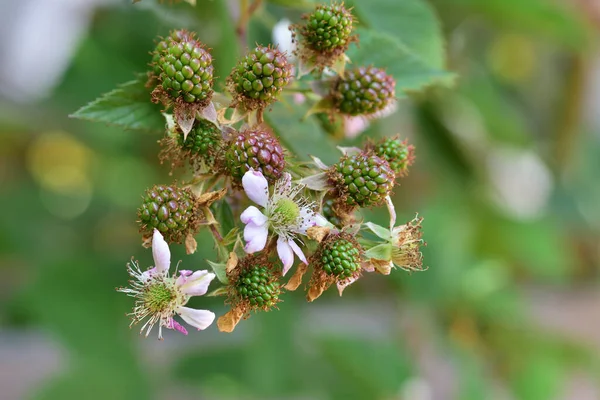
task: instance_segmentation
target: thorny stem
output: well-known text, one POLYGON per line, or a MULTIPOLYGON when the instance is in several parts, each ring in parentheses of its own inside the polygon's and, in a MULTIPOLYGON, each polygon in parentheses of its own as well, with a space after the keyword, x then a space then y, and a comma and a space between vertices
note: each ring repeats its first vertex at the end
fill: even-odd
POLYGON ((215 239, 215 241, 219 244, 223 241, 223 237, 222 236, 216 227, 215 224, 211 224, 210 223, 209 228, 215 239))

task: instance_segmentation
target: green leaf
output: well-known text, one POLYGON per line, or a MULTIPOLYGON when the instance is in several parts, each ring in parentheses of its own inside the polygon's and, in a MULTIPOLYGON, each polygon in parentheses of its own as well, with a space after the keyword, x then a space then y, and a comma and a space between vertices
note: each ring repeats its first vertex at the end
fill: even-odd
POLYGON ((235 228, 235 222, 233 214, 231 208, 226 200, 223 200, 218 203, 214 205, 214 215, 219 224, 221 228, 221 235, 226 236, 230 231, 235 228))
POLYGON ((117 89, 107 93, 76 111, 70 117, 96 122, 101 122, 122 127, 128 129, 155 132, 160 132, 164 131, 165 121, 161 114, 161 107, 151 102, 149 89, 145 87, 145 76, 139 75, 137 79, 119 85, 117 89))
POLYGON ((224 263, 216 263, 209 260, 206 260, 213 270, 218 280, 222 283, 226 285, 230 282, 229 281, 226 274, 226 264, 224 263))
POLYGON ((359 29, 360 39, 360 48, 352 47, 348 53, 353 65, 373 65, 377 67, 385 68, 387 73, 393 75, 396 80, 396 96, 400 97, 407 92, 414 92, 436 84, 449 85, 453 84, 455 75, 436 67, 431 66, 409 47, 400 40, 388 34, 371 30, 359 29))
MULTIPOLYGON (((434 69, 443 70, 445 66, 445 49, 444 42, 439 21, 430 5, 422 0, 355 0, 349 2, 355 6, 355 12, 361 26, 365 26, 384 34, 388 35, 400 42, 404 47, 424 64, 434 69)), ((369 48, 363 44, 364 37, 360 36, 360 46, 369 48)))

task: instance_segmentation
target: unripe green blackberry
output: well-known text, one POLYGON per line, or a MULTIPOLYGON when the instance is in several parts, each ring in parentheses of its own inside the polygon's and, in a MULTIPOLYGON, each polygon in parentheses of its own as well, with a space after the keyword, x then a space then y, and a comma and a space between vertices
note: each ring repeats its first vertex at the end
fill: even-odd
POLYGON ((388 75, 381 69, 370 66, 371 67, 359 67, 346 71, 345 77, 339 77, 337 81, 332 88, 331 96, 338 111, 344 114, 355 116, 360 115, 369 115, 383 110, 394 100, 395 92, 395 81, 392 76, 388 75))
POLYGON ((280 285, 275 274, 266 265, 258 265, 254 266, 249 266, 240 271, 235 283, 235 291, 240 300, 248 303, 250 310, 255 310, 262 309, 267 310, 274 306, 280 301, 279 296, 281 292, 280 285))
POLYGON ((274 102, 283 89, 289 82, 292 76, 291 67, 285 54, 279 50, 268 47, 258 46, 247 54, 233 69, 228 79, 228 87, 234 96, 236 105, 241 104, 245 109, 250 110, 262 108, 274 102))
POLYGON ((387 161, 377 156, 372 152, 362 152, 357 154, 349 156, 343 156, 338 163, 334 165, 328 170, 330 181, 341 197, 347 205, 365 207, 377 205, 383 202, 386 196, 389 195, 393 187, 395 176, 387 161))
POLYGON ((334 276, 340 280, 350 277, 360 270, 360 250, 357 243, 341 235, 330 238, 323 242, 319 251, 320 260, 317 260, 320 266, 327 275, 334 276))
POLYGON ((307 21, 304 25, 300 27, 300 33, 304 39, 304 45, 311 50, 322 53, 329 53, 344 52, 347 48, 351 38, 353 22, 353 16, 349 10, 345 8, 343 4, 333 4, 331 5, 318 5, 314 12, 302 17, 307 21))
POLYGON ((177 135, 177 144, 184 150, 190 152, 191 157, 196 157, 205 160, 208 164, 212 164, 217 153, 222 146, 222 139, 221 132, 218 127, 208 120, 197 120, 192 129, 185 140, 184 142, 184 134, 177 135))
POLYGON ((204 47, 202 43, 195 39, 194 34, 184 30, 175 30, 168 37, 159 43, 153 55, 153 70, 158 76, 162 90, 173 100, 180 99, 187 103, 209 103, 213 93, 213 73, 212 58, 210 54, 204 47))
POLYGON ((141 226, 140 231, 146 236, 150 236, 155 228, 159 230, 167 242, 172 243, 181 243, 188 233, 194 233, 197 228, 197 211, 195 205, 195 197, 189 188, 183 189, 175 186, 157 185, 146 191, 143 197, 143 202, 138 211, 139 222, 141 226))
POLYGON ((272 183, 281 177, 286 165, 283 150, 279 141, 271 132, 259 128, 255 128, 240 132, 234 136, 228 144, 225 154, 225 164, 226 172, 238 182, 240 182, 244 174, 251 168, 261 172, 270 183, 272 183))
POLYGON ((373 151, 380 157, 385 159, 387 161, 397 177, 406 176, 408 172, 408 167, 414 162, 414 146, 408 144, 407 140, 401 141, 396 137, 386 138, 372 146, 373 151))

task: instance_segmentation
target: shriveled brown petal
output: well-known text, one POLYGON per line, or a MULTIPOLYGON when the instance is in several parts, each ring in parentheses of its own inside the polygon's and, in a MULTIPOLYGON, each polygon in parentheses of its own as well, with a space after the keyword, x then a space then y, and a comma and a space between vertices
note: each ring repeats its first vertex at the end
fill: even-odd
POLYGON ((147 235, 149 236, 143 236, 142 239, 142 246, 145 248, 151 248, 152 244, 152 235, 147 235))
POLYGON ((370 259, 371 264, 375 269, 375 271, 381 274, 385 275, 389 275, 393 267, 393 263, 390 261, 374 259, 370 259))
POLYGON ((308 269, 308 265, 303 263, 301 263, 297 268, 293 276, 292 276, 284 287, 286 290, 293 291, 295 290, 301 285, 302 281, 304 275, 308 269))
POLYGON ((187 255, 191 254, 195 253, 195 252, 197 248, 197 243, 195 239, 191 233, 188 233, 188 234, 185 239, 185 246, 187 255))
POLYGON ((217 191, 209 192, 199 195, 196 201, 199 206, 209 207, 211 204, 223 198, 227 192, 227 191, 226 187, 217 191))
POLYGON ((327 288, 322 285, 314 285, 309 288, 307 295, 307 301, 311 302, 315 300, 320 297, 325 290, 327 288))
POLYGON ((238 263, 238 258, 235 252, 231 252, 229 255, 229 257, 226 264, 226 273, 228 274, 235 269, 238 263))
POLYGON ((307 229, 307 236, 312 239, 315 240, 320 243, 329 233, 330 232, 330 228, 328 227, 314 226, 307 229))
POLYGON ((241 319, 243 315, 242 311, 236 308, 234 308, 221 317, 217 320, 217 324, 219 331, 229 333, 233 331, 241 319))

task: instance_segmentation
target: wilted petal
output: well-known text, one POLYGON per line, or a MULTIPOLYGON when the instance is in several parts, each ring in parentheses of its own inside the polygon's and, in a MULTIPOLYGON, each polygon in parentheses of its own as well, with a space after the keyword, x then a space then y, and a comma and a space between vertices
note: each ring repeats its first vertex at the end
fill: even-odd
POLYGON ((177 280, 177 284, 180 285, 180 290, 185 294, 189 296, 200 296, 206 293, 211 282, 215 277, 216 275, 205 270, 200 270, 194 272, 190 277, 184 277, 180 276, 177 280))
POLYGON ((252 223, 258 226, 265 224, 268 220, 266 216, 259 210, 254 206, 250 206, 242 213, 240 217, 241 221, 245 224, 252 223))
POLYGON ((283 274, 284 276, 291 267, 292 267, 294 260, 293 250, 288 241, 280 237, 277 242, 277 249, 278 255, 283 265, 283 274))
POLYGON ((308 264, 308 262, 303 252, 299 246, 292 240, 291 239, 288 243, 292 249, 293 251, 304 264, 308 264))
POLYGON ((156 229, 154 229, 152 245, 152 250, 156 271, 158 273, 165 273, 169 271, 170 265, 170 260, 171 256, 168 244, 165 241, 161 233, 156 229))
POLYGON ((200 310, 194 309, 187 307, 179 307, 175 310, 181 317, 185 322, 199 330, 203 330, 210 326, 215 319, 215 315, 213 312, 206 310, 200 310))
POLYGON ((252 170, 247 171, 242 178, 242 183, 244 190, 246 194, 252 201, 261 206, 264 207, 267 205, 268 199, 268 183, 261 172, 252 170))
POLYGON ((167 329, 171 329, 176 330, 185 335, 189 334, 188 333, 186 329, 180 324, 172 318, 169 318, 163 326, 167 328, 167 329))
POLYGON ((266 224, 259 226, 252 223, 248 223, 244 229, 244 239, 246 242, 245 250, 248 255, 261 250, 265 247, 268 235, 268 225, 266 224))

